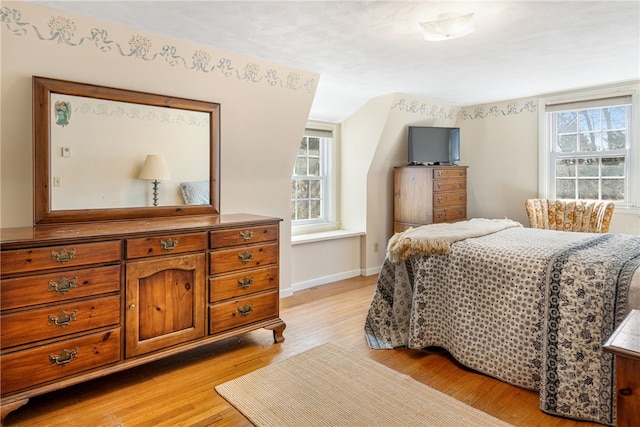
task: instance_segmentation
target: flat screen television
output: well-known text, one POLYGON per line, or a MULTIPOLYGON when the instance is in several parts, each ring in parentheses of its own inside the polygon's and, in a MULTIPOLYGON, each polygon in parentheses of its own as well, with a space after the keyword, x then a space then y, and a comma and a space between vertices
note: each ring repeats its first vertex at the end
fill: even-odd
POLYGON ((460 129, 453 127, 439 127, 409 126, 408 133, 408 159, 410 165, 424 164, 451 165, 460 161, 460 129))

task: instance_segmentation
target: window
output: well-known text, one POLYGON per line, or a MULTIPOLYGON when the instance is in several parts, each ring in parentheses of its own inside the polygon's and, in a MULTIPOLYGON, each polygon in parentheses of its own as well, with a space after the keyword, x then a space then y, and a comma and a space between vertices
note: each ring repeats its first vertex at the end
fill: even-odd
POLYGON ((322 128, 306 128, 299 147, 292 176, 291 197, 291 218, 294 234, 329 230, 336 227, 335 203, 335 147, 333 129, 322 128))
POLYGON ((545 158, 547 177, 545 188, 547 197, 563 199, 592 199, 613 201, 621 205, 633 206, 636 200, 635 193, 638 189, 636 184, 638 175, 636 162, 637 148, 634 135, 633 104, 631 95, 626 95, 573 102, 547 103, 545 107, 545 158))

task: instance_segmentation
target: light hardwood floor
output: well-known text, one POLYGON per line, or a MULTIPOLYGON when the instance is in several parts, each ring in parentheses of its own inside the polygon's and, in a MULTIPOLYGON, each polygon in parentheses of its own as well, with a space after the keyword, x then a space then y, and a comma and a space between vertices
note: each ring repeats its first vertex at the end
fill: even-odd
POLYGON ((368 348, 363 333, 363 324, 375 284, 376 276, 350 279, 299 292, 281 301, 281 316, 287 324, 284 343, 273 345, 270 331, 260 330, 193 351, 34 398, 26 405, 8 415, 4 426, 92 426, 252 426, 246 419, 214 391, 216 385, 327 342, 332 342, 404 373, 427 385, 516 426, 595 427, 599 424, 579 422, 546 415, 539 410, 537 393, 514 387, 462 367, 443 351, 375 350, 368 348))

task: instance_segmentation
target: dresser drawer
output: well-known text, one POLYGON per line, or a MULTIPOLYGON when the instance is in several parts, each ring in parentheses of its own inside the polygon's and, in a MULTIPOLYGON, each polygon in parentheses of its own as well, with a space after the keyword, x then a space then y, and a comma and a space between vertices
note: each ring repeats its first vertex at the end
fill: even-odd
POLYGON ((433 180, 433 191, 434 193, 454 191, 466 191, 466 179, 451 179, 449 180, 433 180))
POLYGON ((50 339, 107 326, 120 324, 120 296, 113 296, 84 301, 80 301, 0 316, 1 336, 1 345, 3 349, 10 347, 46 339, 50 339))
POLYGON ((211 252, 209 253, 210 267, 210 274, 215 275, 240 270, 259 267, 277 263, 278 259, 278 243, 254 246, 249 246, 238 248, 211 252))
POLYGON ((466 219, 466 207, 450 207, 452 208, 438 209, 434 209, 433 214, 433 222, 436 223, 448 222, 464 220, 466 219))
POLYGON ((106 242, 75 244, 63 246, 55 246, 31 249, 5 251, 1 253, 0 258, 1 271, 3 275, 45 270, 65 267, 78 266, 119 261, 121 256, 120 241, 110 241, 106 242))
POLYGON ((204 250, 206 247, 206 233, 197 233, 193 234, 171 235, 156 237, 129 239, 126 240, 126 253, 127 259, 132 259, 156 256, 170 254, 183 253, 204 250))
POLYGON ((270 225, 268 226, 253 227, 228 230, 212 231, 210 234, 210 249, 217 249, 232 246, 251 244, 277 240, 278 236, 278 225, 270 225))
POLYGON ((433 170, 433 179, 443 178, 447 178, 466 177, 466 168, 462 167, 449 167, 445 168, 439 168, 433 170))
POLYGON ((214 302, 241 297, 246 295, 271 289, 277 289, 278 285, 278 267, 265 268, 267 269, 250 270, 240 273, 215 277, 209 279, 209 288, 210 302, 214 302))
POLYGON ((4 355, 0 359, 2 367, 1 385, 2 393, 4 394, 58 379, 120 361, 120 328, 109 331, 97 333, 83 337, 4 355))
POLYGON ((26 306, 55 302, 60 302, 75 298, 120 291, 120 265, 112 266, 83 269, 22 277, 10 279, 5 279, 0 282, 0 299, 3 311, 26 306))
POLYGON ((213 334, 245 325, 272 317, 278 317, 278 291, 240 299, 224 303, 214 305, 210 307, 210 334, 213 334))
POLYGON ((444 207, 458 205, 466 205, 466 192, 452 192, 450 193, 434 193, 433 198, 433 203, 434 209, 438 209, 440 207, 444 207))

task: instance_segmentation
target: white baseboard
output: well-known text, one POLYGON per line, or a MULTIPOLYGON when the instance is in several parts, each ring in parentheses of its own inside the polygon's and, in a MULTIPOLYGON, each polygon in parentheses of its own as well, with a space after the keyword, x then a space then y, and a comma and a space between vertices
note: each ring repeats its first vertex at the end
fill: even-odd
POLYGON ((371 268, 364 270, 364 271, 362 275, 365 276, 377 275, 380 273, 382 266, 378 266, 376 267, 371 268))
POLYGON ((376 267, 365 270, 358 269, 322 277, 303 282, 301 282, 294 284, 289 288, 283 289, 280 290, 280 298, 291 296, 296 292, 313 287, 320 286, 358 276, 368 276, 379 273, 381 267, 376 267))

